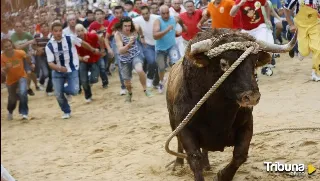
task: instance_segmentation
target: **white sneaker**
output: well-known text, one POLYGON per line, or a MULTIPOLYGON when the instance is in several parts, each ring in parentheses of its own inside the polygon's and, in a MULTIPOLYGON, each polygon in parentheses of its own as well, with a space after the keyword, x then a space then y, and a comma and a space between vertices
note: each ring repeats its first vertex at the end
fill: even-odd
POLYGON ((8 114, 7 120, 9 121, 13 120, 13 114, 9 113, 8 114))
POLYGON ((72 95, 66 95, 68 94, 65 95, 68 102, 71 102, 72 100, 72 95))
POLYGON ((163 83, 159 83, 158 92, 161 94, 163 94, 164 90, 164 85, 161 84, 163 83))
POLYGON ((90 98, 88 99, 86 99, 86 103, 88 103, 92 102, 92 99, 90 98))
POLYGON ((62 119, 69 119, 71 116, 71 114, 69 113, 64 113, 62 117, 62 119))
POLYGON ((297 56, 299 61, 302 61, 304 59, 304 55, 303 57, 300 53, 295 53, 295 56, 297 56))
POLYGON ((150 79, 147 78, 146 84, 147 88, 151 88, 153 85, 152 86, 153 81, 154 80, 150 79))
POLYGON ((312 80, 316 82, 320 81, 320 76, 317 76, 314 70, 312 71, 311 80, 312 80))
POLYGON ((45 86, 43 85, 39 85, 39 87, 38 87, 40 91, 41 91, 45 90, 45 86))
POLYGON ((49 92, 48 91, 47 96, 54 96, 54 92, 49 92))
POLYGON ((22 120, 28 120, 28 115, 22 115, 22 120))
POLYGON ((127 90, 125 89, 121 89, 120 92, 121 97, 122 95, 126 95, 127 94, 127 90))

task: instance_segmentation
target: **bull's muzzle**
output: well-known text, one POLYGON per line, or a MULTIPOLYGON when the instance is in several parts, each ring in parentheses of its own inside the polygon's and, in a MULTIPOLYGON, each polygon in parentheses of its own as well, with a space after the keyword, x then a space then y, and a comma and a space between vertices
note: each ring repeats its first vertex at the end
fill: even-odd
POLYGON ((261 95, 259 91, 248 91, 241 93, 239 97, 238 104, 242 107, 251 107, 257 105, 259 103, 261 95))

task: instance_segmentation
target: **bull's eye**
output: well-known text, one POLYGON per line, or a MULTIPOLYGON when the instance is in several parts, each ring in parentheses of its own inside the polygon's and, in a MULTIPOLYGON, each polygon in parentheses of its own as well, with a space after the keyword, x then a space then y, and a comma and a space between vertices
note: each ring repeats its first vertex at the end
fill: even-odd
POLYGON ((220 65, 222 71, 223 69, 224 73, 226 71, 230 68, 229 62, 227 60, 223 59, 220 60, 220 65))

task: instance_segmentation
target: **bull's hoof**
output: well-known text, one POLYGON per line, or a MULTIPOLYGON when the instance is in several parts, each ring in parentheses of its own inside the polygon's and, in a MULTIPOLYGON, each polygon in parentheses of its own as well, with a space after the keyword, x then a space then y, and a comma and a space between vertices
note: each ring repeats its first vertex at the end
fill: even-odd
POLYGON ((223 181, 222 176, 222 175, 221 171, 219 171, 214 179, 214 181, 223 181))
POLYGON ((211 170, 211 166, 209 165, 205 165, 204 168, 205 171, 210 171, 211 170))
POLYGON ((184 160, 183 159, 179 159, 179 158, 175 161, 172 171, 176 171, 176 167, 178 167, 182 168, 184 164, 184 160))

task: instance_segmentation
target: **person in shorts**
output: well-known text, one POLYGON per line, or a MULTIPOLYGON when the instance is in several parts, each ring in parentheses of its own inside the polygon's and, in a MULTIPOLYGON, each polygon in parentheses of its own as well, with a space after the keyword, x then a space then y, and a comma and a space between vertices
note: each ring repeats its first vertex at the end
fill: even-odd
POLYGON ((119 56, 120 70, 128 93, 125 102, 131 102, 132 96, 132 88, 131 84, 132 74, 134 68, 139 76, 140 82, 147 97, 151 97, 152 95, 150 91, 146 89, 146 75, 143 69, 143 60, 137 40, 138 34, 141 38, 141 41, 145 41, 144 40, 141 28, 137 26, 135 27, 130 17, 123 17, 120 21, 114 28, 118 30, 115 34, 115 39, 117 47, 119 52, 119 56), (139 34, 137 33, 136 29, 140 29, 139 34))

